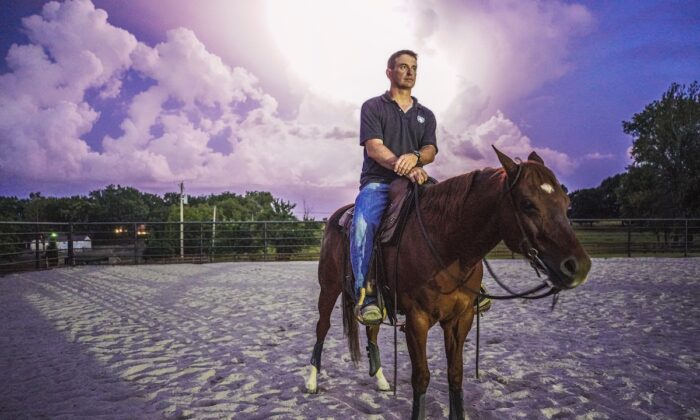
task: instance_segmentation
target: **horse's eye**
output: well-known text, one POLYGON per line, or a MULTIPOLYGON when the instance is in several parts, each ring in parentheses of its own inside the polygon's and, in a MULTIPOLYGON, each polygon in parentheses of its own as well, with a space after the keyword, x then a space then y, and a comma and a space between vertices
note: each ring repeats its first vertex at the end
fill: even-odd
POLYGON ((537 208, 533 202, 529 200, 523 200, 522 205, 523 210, 527 212, 536 212, 537 210, 537 208))

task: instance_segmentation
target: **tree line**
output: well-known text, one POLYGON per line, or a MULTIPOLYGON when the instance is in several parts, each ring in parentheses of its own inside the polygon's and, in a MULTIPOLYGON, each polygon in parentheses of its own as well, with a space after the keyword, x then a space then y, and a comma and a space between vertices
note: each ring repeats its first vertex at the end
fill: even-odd
POLYGON ((294 213, 295 204, 275 197, 270 192, 252 191, 242 195, 230 192, 188 197, 188 203, 183 207, 186 224, 182 225, 184 240, 182 249, 180 239, 180 193, 167 193, 163 196, 142 192, 132 187, 110 185, 104 188, 90 192, 87 196, 78 195, 70 197, 45 197, 37 192, 31 193, 28 198, 0 197, 0 221, 13 222, 45 222, 58 223, 38 231, 31 225, 0 224, 0 263, 27 257, 28 244, 35 240, 48 243, 47 251, 53 252, 54 260, 58 262, 56 250, 59 234, 67 234, 67 226, 57 226, 61 223, 72 223, 76 233, 89 235, 93 251, 79 254, 80 258, 87 258, 99 248, 137 247, 140 258, 158 258, 176 256, 182 251, 186 255, 203 255, 210 258, 217 258, 239 254, 272 254, 278 258, 318 246, 322 223, 314 221, 304 214, 302 223, 294 213), (279 220, 291 223, 247 223, 252 222, 278 222, 279 220), (218 222, 216 226, 210 223, 214 218, 218 222), (105 226, 91 224, 99 222, 105 226))
MULTIPOLYGON (((104 188, 90 192, 87 196, 79 195, 68 197, 44 197, 38 192, 30 193, 28 198, 0 197, 0 220, 7 221, 42 222, 71 222, 75 223, 98 222, 155 222, 180 220, 180 194, 170 192, 161 196, 140 191, 133 187, 110 185, 104 188)), ((217 194, 188 197, 188 204, 184 206, 184 220, 189 221, 211 221, 216 207, 216 221, 294 221, 299 219, 293 213, 296 204, 276 198, 269 192, 252 191, 242 195, 229 192, 217 194)))
POLYGON ((631 156, 633 160, 625 172, 606 178, 598 187, 578 190, 570 193, 571 205, 569 216, 573 218, 700 218, 700 86, 696 80, 688 86, 673 83, 660 99, 652 102, 628 121, 622 121, 623 132, 633 137, 631 156))

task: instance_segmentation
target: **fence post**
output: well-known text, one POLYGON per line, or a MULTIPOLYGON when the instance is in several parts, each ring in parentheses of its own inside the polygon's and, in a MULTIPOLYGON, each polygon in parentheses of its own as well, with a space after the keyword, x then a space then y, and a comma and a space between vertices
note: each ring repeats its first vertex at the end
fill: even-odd
POLYGON ((267 261, 267 257, 268 251, 267 252, 268 247, 267 228, 267 221, 263 222, 264 244, 264 261, 267 261))
POLYGON ((35 269, 39 270, 40 266, 40 261, 39 242, 40 238, 39 227, 38 223, 36 224, 35 225, 35 269))
POLYGON ((199 262, 202 263, 203 261, 203 222, 200 221, 200 243, 199 262))
POLYGON ((627 240, 627 256, 630 257, 631 257, 631 240, 632 226, 631 221, 628 221, 627 240))
POLYGON ((134 254, 134 265, 138 265, 138 238, 137 225, 135 222, 133 225, 133 234, 134 254))
POLYGON ((210 258, 213 263, 215 261, 216 249, 216 243, 215 239, 216 231, 216 226, 217 222, 215 220, 212 225, 212 231, 211 250, 210 252, 211 256, 210 258))
POLYGON ((74 259, 74 254, 73 233, 73 222, 69 223, 68 240, 68 264, 71 266, 75 266, 74 259))
POLYGON ((687 257, 688 255, 688 219, 685 219, 684 239, 684 257, 687 257))

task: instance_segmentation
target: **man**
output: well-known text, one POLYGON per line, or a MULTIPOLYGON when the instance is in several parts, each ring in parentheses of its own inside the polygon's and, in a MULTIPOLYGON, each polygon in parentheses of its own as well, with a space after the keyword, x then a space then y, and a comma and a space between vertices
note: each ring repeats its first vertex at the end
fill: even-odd
MULTIPOLYGON (((416 81, 417 69, 417 54, 409 50, 400 50, 391 55, 387 64, 386 75, 390 82, 390 88, 385 94, 370 99, 363 104, 361 111, 360 144, 364 147, 364 159, 360 182, 360 191, 355 202, 354 218, 350 238, 350 254, 355 283, 356 299, 360 299, 361 290, 366 286, 366 279, 372 254, 374 238, 385 210, 389 203, 389 184, 397 178, 405 176, 415 183, 421 184, 427 180, 428 176, 423 167, 433 161, 438 151, 436 143, 436 122, 434 114, 410 95, 416 81)), ((361 309, 361 315, 364 322, 369 324, 380 322, 383 317, 374 296, 366 296, 361 309)))

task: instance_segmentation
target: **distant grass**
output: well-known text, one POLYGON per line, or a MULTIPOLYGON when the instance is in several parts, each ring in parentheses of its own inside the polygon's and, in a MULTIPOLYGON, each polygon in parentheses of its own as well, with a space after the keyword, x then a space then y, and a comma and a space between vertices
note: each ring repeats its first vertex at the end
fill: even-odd
MULTIPOLYGON (((694 227, 688 229, 688 243, 686 249, 685 238, 685 226, 655 226, 624 225, 618 220, 606 220, 587 223, 574 223, 574 230, 579 241, 590 256, 603 258, 610 257, 648 257, 652 256, 665 257, 700 257, 700 228, 694 227)), ((487 258, 512 258, 512 252, 501 242, 488 254, 487 258)))

